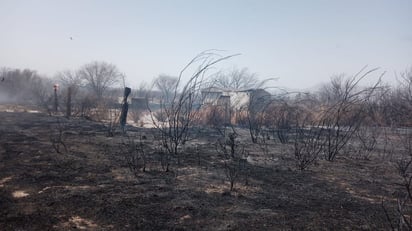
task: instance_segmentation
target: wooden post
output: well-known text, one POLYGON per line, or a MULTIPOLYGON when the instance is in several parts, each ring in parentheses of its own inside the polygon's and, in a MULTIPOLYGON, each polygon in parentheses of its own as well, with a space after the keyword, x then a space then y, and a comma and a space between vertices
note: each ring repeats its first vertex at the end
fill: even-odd
POLYGON ((125 131, 125 127, 127 119, 128 105, 127 99, 129 95, 131 92, 131 88, 125 87, 124 94, 123 102, 122 107, 122 109, 120 117, 120 124, 123 130, 123 132, 125 131))
POLYGON ((57 114, 58 111, 58 102, 57 91, 59 86, 58 84, 54 84, 53 89, 54 87, 54 109, 57 114))
POLYGON ((72 87, 70 86, 68 87, 67 98, 66 113, 66 117, 69 119, 71 115, 71 101, 72 87))

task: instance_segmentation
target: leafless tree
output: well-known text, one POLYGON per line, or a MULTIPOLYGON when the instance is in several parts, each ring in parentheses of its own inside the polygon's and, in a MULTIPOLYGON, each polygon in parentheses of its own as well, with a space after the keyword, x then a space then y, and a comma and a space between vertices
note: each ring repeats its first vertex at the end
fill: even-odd
POLYGON ((249 71, 248 68, 236 69, 238 68, 233 68, 233 70, 227 73, 223 72, 222 71, 216 74, 213 81, 214 85, 217 87, 236 90, 242 89, 246 89, 255 88, 259 84, 259 80, 256 74, 249 71))
POLYGON ((51 114, 52 96, 53 88, 53 84, 51 80, 49 79, 43 78, 37 77, 39 78, 33 78, 30 82, 31 87, 30 87, 32 99, 36 105, 40 106, 50 114, 51 114))
POLYGON ((73 111, 77 114, 80 107, 79 106, 81 99, 79 92, 82 86, 82 80, 80 77, 78 72, 73 71, 69 70, 66 70, 61 72, 57 73, 56 77, 55 77, 60 84, 60 90, 62 94, 63 98, 63 101, 67 102, 66 103, 66 115, 68 119, 71 116, 73 111))
POLYGON ((75 71, 67 70, 57 73, 56 78, 61 85, 60 90, 63 99, 66 103, 66 114, 69 112, 74 114, 88 118, 100 118, 107 117, 104 115, 95 115, 99 112, 103 112, 102 106, 109 106, 108 101, 113 101, 113 95, 108 95, 111 91, 111 88, 116 87, 116 84, 120 83, 125 77, 117 68, 115 65, 104 62, 99 62, 95 61, 82 66, 80 69, 75 71))
POLYGON ((402 99, 409 103, 410 106, 412 106, 412 66, 410 69, 400 74, 400 78, 398 81, 400 85, 401 91, 401 95, 402 99))
MULTIPOLYGON (((210 68, 216 64, 233 56, 220 56, 213 52, 206 51, 201 53, 194 58, 183 68, 178 76, 176 83, 172 84, 171 92, 168 91, 164 92, 171 95, 169 96, 163 96, 168 100, 163 100, 160 104, 160 113, 162 116, 163 121, 159 121, 155 119, 154 112, 149 106, 149 109, 154 125, 160 133, 162 138, 162 144, 168 154, 177 159, 178 163, 180 163, 180 159, 178 154, 179 146, 185 143, 188 139, 190 129, 199 114, 195 104, 202 102, 200 92, 204 78, 210 68), (194 67, 196 64, 198 65, 194 72, 189 76, 187 81, 184 84, 184 76, 189 69, 194 67)), ((168 166, 166 170, 167 172, 169 170, 168 166)))
POLYGON ((325 134, 327 141, 325 155, 326 159, 332 161, 340 151, 347 143, 359 128, 366 117, 366 114, 363 107, 364 103, 368 101, 373 94, 376 93, 380 86, 382 74, 376 83, 370 87, 365 87, 361 88, 359 85, 360 82, 377 69, 372 69, 365 72, 366 67, 352 77, 345 79, 341 76, 332 79, 330 85, 325 86, 323 90, 323 99, 327 103, 321 107, 320 120, 323 127, 328 132, 325 134))
POLYGON ((392 208, 389 206, 384 204, 385 200, 382 200, 382 207, 385 213, 387 219, 390 225, 392 230, 412 230, 412 220, 411 216, 412 210, 412 134, 406 131, 406 134, 398 133, 397 146, 396 150, 397 154, 397 158, 393 161, 399 177, 399 181, 394 184, 400 187, 394 195, 396 195, 396 205, 392 208))
POLYGON ((62 71, 56 74, 56 79, 59 80, 60 84, 63 86, 69 87, 70 86, 74 87, 77 89, 83 85, 83 81, 81 77, 79 72, 68 70, 64 70, 66 71, 62 71))
POLYGON ((266 110, 265 115, 265 125, 273 136, 273 138, 278 140, 282 144, 288 143, 290 137, 293 132, 293 126, 295 126, 295 120, 297 117, 297 113, 300 113, 299 107, 293 104, 293 101, 285 97, 283 97, 277 100, 272 101, 266 110))
POLYGON ((132 95, 134 97, 148 97, 149 91, 150 93, 150 88, 148 83, 146 82, 141 82, 139 86, 134 89, 136 89, 132 95))
POLYGON ((174 91, 177 87, 178 81, 179 83, 179 78, 166 75, 162 74, 164 75, 161 75, 154 80, 154 86, 161 92, 162 96, 162 101, 165 103, 170 103, 174 95, 174 91))
POLYGON ((326 139, 324 137, 326 130, 322 125, 316 126, 311 126, 315 123, 312 119, 310 114, 306 113, 303 117, 305 118, 299 118, 296 114, 296 121, 294 127, 293 139, 294 147, 294 155, 298 169, 303 170, 307 169, 310 165, 314 164, 322 153, 327 143, 326 139))
POLYGON ((3 101, 16 102, 26 104, 30 104, 35 105, 40 107, 50 113, 49 107, 52 102, 51 100, 51 96, 53 92, 53 84, 51 80, 45 77, 38 75, 36 71, 28 69, 21 70, 17 69, 2 68, 0 75, 1 82, 0 87, 0 96, 3 101))
POLYGON ((379 137, 380 138, 382 131, 384 128, 376 126, 371 126, 367 125, 365 126, 361 126, 355 133, 351 142, 355 153, 355 158, 359 158, 367 160, 369 160, 371 156, 376 150, 378 142, 379 137))
POLYGON ((244 145, 242 145, 238 139, 238 135, 232 126, 232 131, 227 136, 223 137, 217 141, 216 146, 217 152, 221 154, 223 158, 225 175, 230 184, 230 191, 233 191, 234 187, 236 183, 242 175, 245 175, 246 183, 248 178, 247 159, 248 155, 245 149, 244 145))
POLYGON ((66 124, 62 121, 61 121, 59 117, 56 117, 56 122, 55 129, 52 130, 50 135, 49 138, 52 145, 52 146, 57 153, 61 153, 62 149, 61 147, 63 147, 66 154, 67 152, 68 154, 69 150, 65 142, 66 138, 66 124))
MULTIPOLYGON (((263 128, 267 129, 269 124, 276 120, 273 116, 273 105, 282 100, 281 98, 288 93, 283 93, 276 96, 271 94, 267 90, 260 88, 249 90, 248 94, 249 98, 247 105, 243 108, 241 108, 245 111, 246 119, 246 123, 249 129, 250 136, 253 143, 257 143, 259 137, 262 137, 262 140, 266 139, 268 136, 267 132, 263 132, 263 128), (271 122, 267 121, 270 120, 271 122)), ((268 79, 261 82, 264 84, 272 79, 268 79)))
POLYGON ((385 119, 386 125, 390 126, 390 133, 388 136, 385 128, 385 144, 384 151, 391 153, 391 161, 394 163, 399 179, 395 184, 399 187, 395 193, 396 204, 391 206, 389 201, 386 205, 382 199, 382 207, 392 230, 412 230, 412 220, 411 216, 412 212, 412 135, 409 126, 411 123, 410 115, 412 103, 412 69, 401 74, 401 78, 399 79, 397 88, 392 90, 387 90, 385 97, 382 97, 381 111, 382 115, 385 119), (392 145, 388 148, 385 146, 388 141, 392 145), (405 128, 399 128, 402 126, 408 126, 405 128))
POLYGON ((245 158, 232 158, 224 161, 225 174, 230 183, 230 191, 233 191, 235 185, 241 175, 245 172, 247 172, 246 167, 247 162, 245 158))
POLYGON ((400 76, 398 79, 398 87, 392 90, 391 95, 389 97, 387 104, 390 113, 391 119, 394 125, 401 126, 412 126, 412 120, 411 116, 412 110, 412 68, 411 68, 400 74, 400 76))
POLYGON ((249 130, 250 136, 253 143, 257 143, 259 136, 263 135, 262 133, 262 129, 264 126, 265 114, 272 101, 272 95, 271 95, 262 89, 255 89, 249 92, 249 99, 248 103, 245 108, 246 112, 247 123, 249 130))
POLYGON ((109 87, 112 87, 119 83, 124 77, 115 65, 104 62, 99 62, 95 61, 85 65, 77 72, 81 80, 84 81, 85 86, 90 88, 97 97, 99 99, 101 99, 106 91, 107 91, 109 87))
POLYGON ((107 136, 112 137, 114 136, 116 131, 120 126, 119 120, 120 122, 121 109, 122 105, 117 101, 119 100, 117 96, 120 95, 121 89, 112 89, 107 92, 105 98, 98 101, 96 109, 92 115, 93 115, 96 120, 102 123, 105 127, 107 132, 107 136))
POLYGON ((147 158, 144 144, 141 137, 138 141, 136 141, 136 137, 132 137, 128 136, 122 142, 119 147, 120 150, 124 156, 125 159, 132 173, 137 177, 140 171, 145 172, 146 170, 147 158))
POLYGON ((230 105, 226 104, 224 105, 210 105, 204 106, 203 104, 202 112, 205 112, 202 114, 203 120, 204 118, 204 123, 216 131, 225 138, 228 128, 233 128, 230 122, 231 114, 231 110, 230 105))

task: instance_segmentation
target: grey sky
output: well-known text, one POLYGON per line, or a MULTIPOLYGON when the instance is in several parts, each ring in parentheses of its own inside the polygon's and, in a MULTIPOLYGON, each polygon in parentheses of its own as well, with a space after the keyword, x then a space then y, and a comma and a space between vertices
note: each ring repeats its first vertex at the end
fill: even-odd
POLYGON ((111 62, 127 75, 128 81, 134 87, 142 81, 148 81, 162 73, 174 75, 194 56, 203 50, 212 49, 226 50, 225 54, 241 53, 242 55, 225 62, 221 68, 247 67, 262 78, 279 77, 278 85, 290 88, 307 88, 328 80, 332 75, 342 73, 353 74, 366 65, 373 67, 380 67, 388 72, 385 80, 394 81, 394 72, 401 72, 412 65, 412 1, 408 0, 357 0, 333 1, 329 0, 295 1, 223 1, 216 0, 200 1, 181 0, 127 1, 82 1, 78 0, 62 1, 39 1, 0 0, 0 66, 34 69, 51 77, 58 71, 77 68, 84 64, 95 60, 111 62))

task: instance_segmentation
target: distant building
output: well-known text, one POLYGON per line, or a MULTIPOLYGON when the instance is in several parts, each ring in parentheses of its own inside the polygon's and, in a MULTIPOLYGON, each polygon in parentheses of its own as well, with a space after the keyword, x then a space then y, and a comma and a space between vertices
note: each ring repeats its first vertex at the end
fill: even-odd
POLYGON ((131 98, 131 107, 135 109, 143 110, 147 109, 148 105, 148 99, 145 97, 134 97, 136 98, 131 98))
MULTIPOLYGON (((117 100, 118 104, 123 104, 124 97, 118 97, 117 100)), ((131 98, 129 96, 127 99, 127 102, 130 106, 131 102, 131 98)))
MULTIPOLYGON (((212 117, 216 117, 220 118, 221 122, 226 123, 238 124, 244 122, 245 116, 247 116, 247 113, 255 113, 262 112, 268 104, 271 99, 270 93, 263 89, 250 89, 238 90, 226 89, 214 87, 209 87, 211 88, 206 88, 201 91, 202 95, 202 107, 206 110, 219 111, 221 114, 212 113, 212 117)), ((213 118, 209 118, 209 121, 213 121, 216 123, 213 118)))
MULTIPOLYGON (((132 98, 130 96, 127 100, 128 103, 130 108, 143 110, 147 109, 148 101, 149 100, 145 97, 136 97, 132 98)), ((123 97, 118 97, 118 104, 123 104, 123 97)))
POLYGON ((235 110, 239 110, 247 108, 254 111, 258 111, 263 108, 267 101, 270 100, 270 93, 263 89, 251 89, 237 90, 227 89, 214 87, 210 87, 202 90, 203 105, 217 105, 222 106, 227 105, 231 108, 235 110))

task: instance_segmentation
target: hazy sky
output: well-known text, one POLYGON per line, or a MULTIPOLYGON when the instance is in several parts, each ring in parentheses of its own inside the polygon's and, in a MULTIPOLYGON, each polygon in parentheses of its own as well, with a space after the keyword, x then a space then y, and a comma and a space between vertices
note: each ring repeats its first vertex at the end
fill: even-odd
POLYGON ((393 81, 395 72, 401 72, 412 66, 412 0, 335 0, 267 1, 191 0, 113 1, 91 0, 52 0, 48 1, 38 0, 27 1, 11 0, 0 0, 0 66, 16 68, 30 68, 52 77, 56 72, 68 69, 74 70, 87 63, 95 60, 111 62, 127 75, 128 81, 132 86, 136 86, 143 80, 148 81, 162 73, 176 75, 179 71, 190 59, 203 50, 212 49, 225 50, 224 54, 242 53, 242 55, 227 61, 220 66, 224 68, 248 67, 251 72, 256 72, 261 78, 278 77, 278 85, 290 88, 306 88, 329 80, 330 76, 341 73, 352 74, 360 70, 365 64, 371 67, 380 67, 388 72, 386 80, 393 81))

